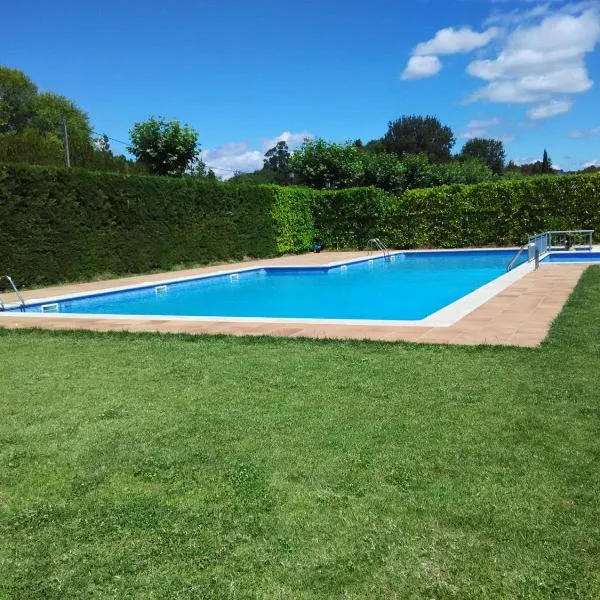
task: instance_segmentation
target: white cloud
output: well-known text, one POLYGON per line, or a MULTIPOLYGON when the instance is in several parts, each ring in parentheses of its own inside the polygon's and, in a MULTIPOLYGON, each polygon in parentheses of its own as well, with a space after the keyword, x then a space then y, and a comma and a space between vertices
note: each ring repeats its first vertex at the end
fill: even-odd
POLYGON ((498 136, 494 136, 494 139, 501 141, 506 144, 510 143, 516 140, 517 136, 513 133, 505 133, 498 136))
POLYGON ((407 80, 417 79, 429 77, 436 75, 442 68, 441 62, 437 56, 413 56, 410 59, 405 69, 402 74, 402 79, 407 80))
POLYGON ((551 4, 549 3, 539 5, 525 11, 518 9, 508 12, 496 12, 486 19, 483 26, 498 25, 505 27, 516 24, 521 24, 530 19, 547 15, 551 9, 551 4))
POLYGON ((470 28, 466 27, 455 29, 450 27, 438 31, 433 39, 418 44, 413 51, 413 56, 449 55, 447 54, 467 53, 485 46, 501 34, 500 29, 496 28, 491 28, 481 33, 474 31, 470 28))
POLYGON ((460 137, 467 140, 475 138, 493 139, 501 141, 505 143, 509 143, 515 140, 517 136, 512 133, 494 134, 484 129, 472 129, 461 132, 460 137))
POLYGON ((574 139, 578 139, 600 134, 600 126, 595 128, 575 130, 570 132, 569 137, 574 139))
POLYGON ((262 144, 262 148, 264 152, 272 148, 280 141, 285 141, 287 144, 289 149, 292 150, 299 146, 307 139, 313 139, 314 135, 308 131, 296 132, 284 131, 278 136, 269 139, 265 139, 262 144))
POLYGON ((237 142, 224 145, 215 149, 202 151, 202 159, 208 167, 214 169, 216 175, 223 179, 230 179, 235 173, 235 171, 246 172, 251 172, 263 167, 263 153, 257 150, 251 150, 249 146, 248 142, 237 142))
POLYGON ((460 137, 464 139, 483 138, 487 138, 491 137, 488 130, 501 124, 501 119, 497 117, 488 119, 473 119, 468 122, 466 129, 460 133, 460 137))
POLYGON ((591 161, 585 162, 582 166, 582 168, 595 167, 600 167, 600 160, 593 160, 591 161))
POLYGON ((274 146, 281 140, 285 141, 291 150, 300 145, 307 138, 311 139, 315 136, 308 131, 296 132, 283 131, 280 135, 273 138, 264 138, 261 146, 261 150, 253 149, 248 141, 229 143, 214 149, 204 150, 202 154, 202 159, 208 167, 213 169, 216 175, 223 179, 228 179, 234 176, 235 172, 252 172, 263 168, 264 155, 266 151, 274 146))
POLYGON ((540 161, 540 157, 528 157, 524 158, 518 158, 512 159, 512 163, 513 162, 518 166, 535 163, 536 161, 540 161))
MULTIPOLYGON (((585 55, 593 50, 600 39, 600 17, 597 9, 586 4, 565 6, 557 12, 548 15, 549 10, 537 11, 545 16, 540 23, 517 27, 506 39, 504 47, 495 59, 475 60, 467 68, 467 73, 491 83, 473 94, 470 101, 487 100, 496 102, 523 103, 550 101, 555 94, 574 94, 589 90, 593 85, 585 65, 585 55)), ((529 17, 534 16, 530 10, 529 17)))
POLYGON ((483 129, 468 129, 460 133, 460 137, 464 139, 482 138, 487 136, 487 130, 483 129))
POLYGON ((498 125, 502 122, 499 118, 495 117, 487 120, 479 120, 475 119, 470 121, 467 126, 468 128, 477 129, 485 129, 489 127, 493 127, 498 125))
POLYGON ((484 47, 501 34, 501 30, 493 27, 481 33, 474 31, 468 27, 456 28, 451 27, 439 30, 431 40, 420 43, 415 47, 405 69, 402 74, 402 79, 407 80, 418 79, 435 76, 441 71, 442 65, 438 55, 446 55, 471 52, 476 49, 484 47))
POLYGON ((547 103, 539 105, 529 110, 527 114, 530 119, 537 120, 549 118, 568 112, 572 106, 572 102, 567 100, 553 100, 547 103))

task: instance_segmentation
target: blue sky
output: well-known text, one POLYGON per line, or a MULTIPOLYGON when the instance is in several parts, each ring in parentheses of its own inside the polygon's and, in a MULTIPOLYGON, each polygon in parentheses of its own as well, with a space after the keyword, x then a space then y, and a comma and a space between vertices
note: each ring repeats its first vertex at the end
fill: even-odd
MULTIPOLYGON (((386 131, 388 121, 405 114, 433 114, 455 130, 457 151, 471 135, 504 139, 509 157, 521 162, 538 159, 546 147, 556 165, 569 169, 600 161, 599 59, 600 19, 598 2, 469 0, 186 0, 177 2, 126 0, 105 0, 101 3, 32 0, 1 7, 0 64, 24 70, 42 89, 67 95, 89 114, 95 130, 126 142, 131 124, 155 114, 187 122, 199 132, 206 163, 223 168, 216 173, 227 176, 225 169, 253 170, 261 164, 264 150, 277 139, 286 138, 292 146, 308 134, 334 141, 378 138, 386 131)), ((125 147, 113 142, 115 151, 125 147)))

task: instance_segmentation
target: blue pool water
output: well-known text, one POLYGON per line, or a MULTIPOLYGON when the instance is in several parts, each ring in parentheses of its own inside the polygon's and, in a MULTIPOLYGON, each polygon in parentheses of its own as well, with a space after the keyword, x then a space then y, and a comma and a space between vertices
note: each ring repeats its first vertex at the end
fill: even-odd
MULTIPOLYGON (((270 268, 241 272, 236 276, 225 275, 169 284, 166 290, 155 290, 155 285, 141 289, 88 296, 59 302, 58 312, 88 314, 212 316, 335 319, 414 320, 424 318, 505 273, 508 263, 514 255, 514 250, 496 250, 492 251, 420 252, 395 255, 390 262, 380 259, 349 264, 345 267, 299 268, 270 268)), ((27 307, 27 312, 41 312, 41 304, 27 307)))
POLYGON ((575 252, 571 251, 569 252, 553 252, 544 258, 543 262, 600 262, 600 252, 582 251, 575 252))

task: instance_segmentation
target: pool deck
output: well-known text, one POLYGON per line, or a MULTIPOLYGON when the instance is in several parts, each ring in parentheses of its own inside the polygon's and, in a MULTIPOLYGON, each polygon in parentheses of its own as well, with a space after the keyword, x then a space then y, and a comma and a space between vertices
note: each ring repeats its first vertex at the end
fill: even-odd
MULTIPOLYGON (((588 264, 557 264, 541 264, 538 271, 531 272, 454 324, 447 327, 433 327, 413 326, 245 322, 204 322, 179 320, 129 319, 55 317, 47 315, 41 318, 25 318, 19 313, 1 315, 0 328, 39 328, 57 330, 80 329, 98 331, 119 331, 206 334, 257 335, 415 342, 477 345, 481 344, 508 345, 531 347, 539 345, 546 336, 551 323, 561 310, 588 264)), ((23 291, 26 300, 93 291, 123 286, 157 282, 176 277, 187 277, 257 266, 284 266, 319 265, 365 257, 366 252, 325 252, 236 263, 229 263, 193 269, 77 284, 73 284, 23 291)), ((7 302, 15 301, 9 294, 2 294, 7 302)))

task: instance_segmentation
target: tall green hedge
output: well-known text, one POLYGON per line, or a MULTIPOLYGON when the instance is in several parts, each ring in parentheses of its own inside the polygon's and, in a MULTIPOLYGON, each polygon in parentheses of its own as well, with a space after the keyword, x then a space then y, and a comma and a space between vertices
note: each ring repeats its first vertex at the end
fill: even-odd
POLYGON ((570 176, 545 176, 511 180, 502 180, 474 185, 453 185, 434 188, 410 190, 399 196, 394 196, 376 188, 363 188, 326 192, 316 201, 314 213, 317 235, 330 247, 351 248, 364 248, 369 238, 380 237, 388 246, 402 248, 437 247, 447 248, 455 247, 522 244, 531 234, 548 230, 575 229, 600 229, 600 175, 574 175, 570 176))
POLYGON ((179 263, 205 263, 213 261, 239 260, 246 256, 263 257, 309 249, 313 239, 312 218, 306 207, 311 205, 310 193, 292 188, 281 190, 273 186, 236 186, 187 178, 164 178, 17 165, 0 166, 0 274, 10 273, 20 285, 35 285, 77 280, 107 274, 137 273, 155 269, 169 269, 179 263))
POLYGON ((273 196, 274 200, 272 211, 276 234, 276 251, 280 254, 311 250, 315 237, 315 231, 313 217, 313 206, 318 195, 317 191, 305 188, 268 185, 270 186, 260 186, 268 189, 273 196))
POLYGON ((0 274, 10 273, 20 285, 36 285, 84 279, 109 274, 137 273, 157 269, 167 270, 178 264, 234 260, 310 250, 316 236, 330 248, 364 248, 370 238, 379 237, 389 246, 401 248, 505 245, 522 243, 530 234, 552 229, 600 229, 600 175, 551 176, 413 190, 397 196, 373 187, 320 192, 309 189, 268 185, 231 185, 192 178, 164 178, 17 165, 0 165, 0 274))
POLYGON ((389 213, 394 212, 398 199, 390 193, 375 187, 365 187, 322 192, 315 201, 313 214, 318 238, 329 248, 364 248, 370 238, 382 237, 382 225, 388 218, 389 213))

